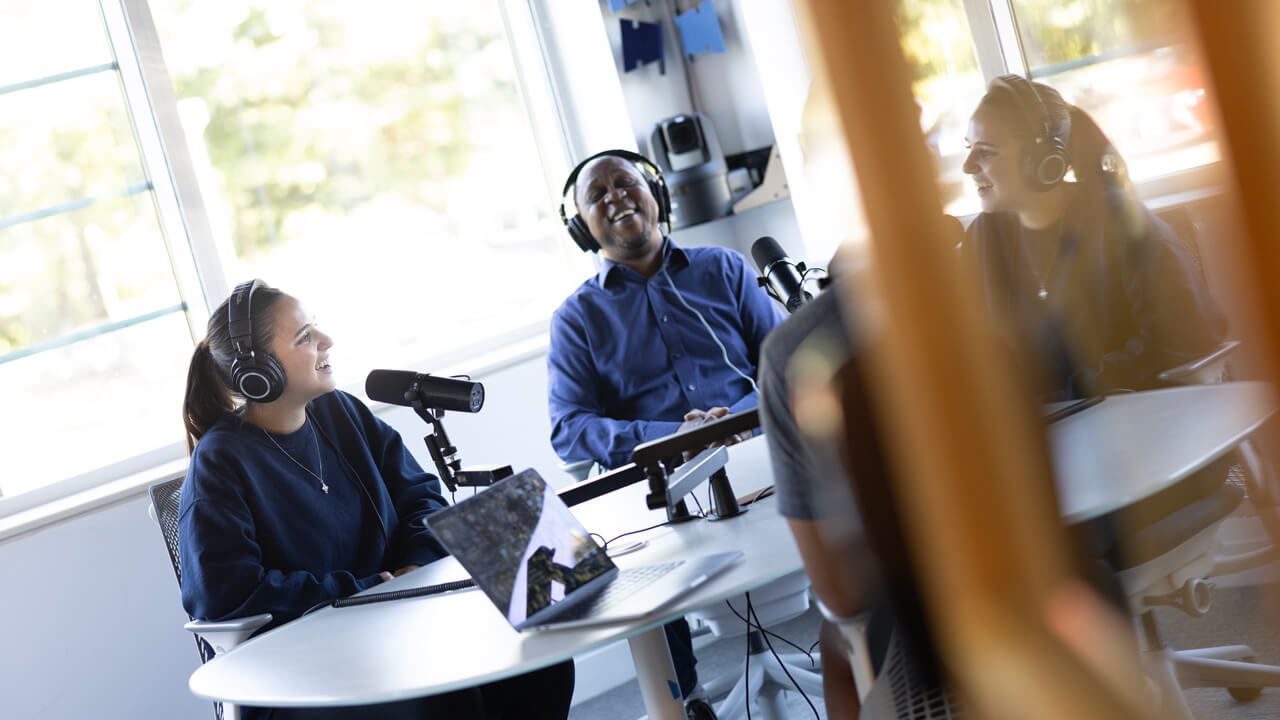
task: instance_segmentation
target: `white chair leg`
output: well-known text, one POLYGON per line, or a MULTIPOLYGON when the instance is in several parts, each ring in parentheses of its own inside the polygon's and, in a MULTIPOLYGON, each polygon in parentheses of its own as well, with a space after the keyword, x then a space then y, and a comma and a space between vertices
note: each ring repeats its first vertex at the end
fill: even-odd
POLYGON ((1166 649, 1144 652, 1144 662, 1150 676, 1157 686, 1160 694, 1160 716, 1168 720, 1193 720, 1193 716, 1186 702, 1175 672, 1174 652, 1166 649))
POLYGON ((1179 657, 1197 657, 1221 660, 1242 660, 1256 657, 1256 653, 1247 645, 1234 645, 1232 646, 1225 646, 1175 651, 1179 657))
POLYGON ((702 683, 705 693, 708 698, 718 698, 724 696, 731 691, 740 678, 730 673, 725 674, 702 683))
POLYGON ((822 679, 819 674, 788 663, 786 669, 790 674, 790 679, 777 662, 769 655, 764 666, 764 670, 767 678, 785 690, 794 691, 797 686, 806 694, 821 696, 823 691, 822 679), (791 679, 795 681, 794 686, 791 679))
POLYGON ((223 703, 222 705, 223 715, 222 713, 223 720, 240 720, 241 716, 240 710, 238 706, 227 703, 223 703))
POLYGON ((730 692, 728 696, 716 709, 716 715, 721 720, 735 720, 745 717, 746 705, 750 698, 757 695, 764 681, 764 670, 759 663, 753 663, 749 669, 747 675, 740 680, 730 692))
POLYGON ((820 654, 815 651, 812 655, 812 662, 807 654, 795 653, 778 653, 783 663, 789 666, 798 667, 812 672, 820 670, 820 654))
POLYGON ((1183 688, 1195 688, 1204 687, 1229 688, 1280 687, 1280 667, 1252 663, 1191 656, 1175 652, 1173 661, 1177 680, 1183 688))

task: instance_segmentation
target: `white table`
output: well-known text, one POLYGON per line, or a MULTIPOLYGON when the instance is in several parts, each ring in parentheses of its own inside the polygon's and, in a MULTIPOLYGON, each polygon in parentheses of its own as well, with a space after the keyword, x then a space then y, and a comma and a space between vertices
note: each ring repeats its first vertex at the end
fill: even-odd
MULTIPOLYGON (((787 525, 769 498, 756 504, 743 516, 717 522, 699 520, 653 530, 617 542, 623 548, 631 538, 646 541, 644 548, 615 559, 621 567, 659 562, 688 555, 741 550, 745 558, 660 614, 641 622, 588 629, 524 633, 514 631, 494 606, 475 588, 436 596, 336 609, 328 607, 254 638, 198 668, 188 682, 196 696, 244 705, 279 706, 318 706, 374 703, 430 695, 492 681, 560 662, 575 654, 628 637, 644 692, 647 667, 660 660, 670 667, 661 625, 692 610, 741 594, 803 567, 787 525)), ((643 498, 648 486, 641 483, 573 508, 589 530, 608 537, 665 521, 665 512, 646 510, 643 498)), ((730 448, 729 476, 737 495, 769 485, 772 478, 763 437, 730 448)), ((380 591, 418 587, 466 577, 465 571, 451 557, 373 588, 380 591)), ((683 709, 654 683, 644 695, 650 718, 684 720, 683 709)))
POLYGON ((1068 524, 1093 519, 1145 499, 1202 469, 1235 447, 1276 411, 1272 386, 1261 382, 1235 382, 1211 385, 1192 386, 1107 396, 1102 402, 1048 426, 1048 438, 1061 514, 1068 524))

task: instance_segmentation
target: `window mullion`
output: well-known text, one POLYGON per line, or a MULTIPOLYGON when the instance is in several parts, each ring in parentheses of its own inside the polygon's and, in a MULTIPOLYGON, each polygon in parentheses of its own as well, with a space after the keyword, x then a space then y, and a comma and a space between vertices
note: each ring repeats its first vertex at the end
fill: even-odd
POLYGON ((1005 72, 1014 74, 1027 75, 1029 65, 1020 38, 1012 4, 1012 0, 989 0, 990 13, 994 22, 1002 58, 1004 62, 1005 72))
POLYGON ((1001 50, 1002 46, 992 6, 992 0, 964 0, 964 7, 979 67, 986 83, 990 83, 994 78, 1009 72, 1004 55, 1001 50))
POLYGON ((175 93, 161 54, 158 36, 146 0, 99 0, 109 40, 119 67, 123 93, 139 146, 143 167, 154 187, 154 198, 159 222, 180 292, 189 307, 188 320, 193 338, 202 337, 210 302, 229 294, 228 268, 234 267, 230 249, 220 249, 214 237, 180 121, 175 93))

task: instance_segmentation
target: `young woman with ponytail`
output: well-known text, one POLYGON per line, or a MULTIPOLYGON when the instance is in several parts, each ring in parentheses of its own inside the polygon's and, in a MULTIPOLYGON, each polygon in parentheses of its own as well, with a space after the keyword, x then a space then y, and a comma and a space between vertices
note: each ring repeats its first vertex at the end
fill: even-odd
POLYGON ((962 168, 976 183, 983 211, 971 225, 965 246, 978 265, 990 317, 1024 345, 1044 399, 1067 399, 1122 390, 1141 390, 1159 387, 1158 373, 1215 350, 1225 335, 1226 322, 1209 295, 1200 270, 1186 243, 1141 204, 1135 195, 1121 157, 1089 115, 1064 101, 1056 90, 1016 75, 995 79, 972 116, 966 141, 970 151, 962 168))
MULTIPOLYGON (((330 361, 331 338, 319 329, 297 299, 256 281, 243 284, 210 314, 206 338, 197 345, 190 362, 183 412, 191 458, 181 497, 179 532, 183 606, 193 618, 217 620, 271 612, 274 626, 298 617, 312 606, 374 586, 448 554, 423 523, 426 515, 446 505, 437 478, 423 471, 394 429, 379 419, 357 398, 337 389, 330 361)), ((573 663, 569 661, 525 675, 427 698, 359 708, 245 708, 244 718, 566 718, 574 684, 573 663)), ((423 638, 424 652, 450 652, 449 648, 432 649, 430 638, 423 638)))

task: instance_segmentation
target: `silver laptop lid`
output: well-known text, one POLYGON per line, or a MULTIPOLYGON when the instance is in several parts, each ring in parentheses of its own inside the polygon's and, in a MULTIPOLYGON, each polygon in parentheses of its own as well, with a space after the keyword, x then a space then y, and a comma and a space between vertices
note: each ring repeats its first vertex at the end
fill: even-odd
POLYGON ((529 617, 565 599, 595 579, 615 569, 614 564, 556 494, 532 468, 494 484, 478 494, 428 516, 427 525, 467 571, 479 587, 516 628, 522 625, 529 617))

